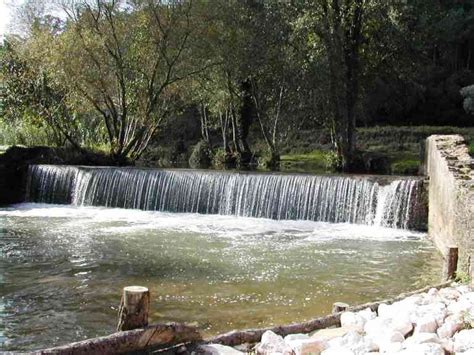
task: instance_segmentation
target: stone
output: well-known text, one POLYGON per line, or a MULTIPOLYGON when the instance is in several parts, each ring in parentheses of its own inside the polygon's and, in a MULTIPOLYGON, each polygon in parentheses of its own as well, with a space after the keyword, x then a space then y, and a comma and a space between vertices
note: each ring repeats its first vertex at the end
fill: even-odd
POLYGON ((451 287, 446 287, 448 288, 443 288, 440 290, 439 291, 439 295, 446 301, 454 301, 458 299, 461 295, 461 293, 457 290, 456 289, 451 287))
POLYGON ((433 333, 415 333, 414 335, 406 339, 403 346, 407 347, 411 345, 417 344, 430 343, 436 343, 441 344, 441 341, 437 334, 433 333))
POLYGON ((290 334, 284 337, 284 341, 287 342, 295 340, 306 340, 310 338, 309 335, 305 334, 290 334))
POLYGON ((196 352, 199 354, 214 355, 238 355, 245 354, 231 347, 222 345, 220 344, 210 344, 206 345, 200 345, 196 352))
POLYGON ((256 352, 263 355, 272 354, 291 355, 294 353, 292 348, 287 344, 285 342, 283 338, 273 332, 268 330, 262 336, 261 341, 256 348, 256 352))
POLYGON ((446 318, 444 323, 438 328, 437 333, 440 338, 449 338, 453 336, 456 332, 462 329, 463 329, 464 325, 463 317, 462 316, 458 314, 459 315, 453 315, 449 316, 446 318))
POLYGON ((335 338, 329 341, 329 348, 347 349, 356 354, 364 354, 378 349, 377 345, 368 337, 364 337, 356 331, 349 331, 345 336, 341 337, 335 338))
POLYGON ((397 354, 402 355, 444 355, 444 350, 440 344, 434 343, 424 343, 422 344, 415 344, 408 347, 404 349, 397 353, 397 354))
POLYGON ((372 311, 370 308, 367 308, 361 311, 357 312, 357 314, 365 320, 366 323, 368 321, 374 319, 377 317, 377 313, 372 311))
POLYGON ((427 316, 429 315, 421 317, 415 320, 415 333, 435 333, 438 328, 438 325, 436 319, 432 316, 427 316))
POLYGON ((318 355, 330 346, 326 340, 310 339, 301 340, 303 339, 295 340, 291 340, 286 342, 292 349, 295 355, 318 355))
POLYGON ((352 328, 356 329, 361 332, 363 331, 366 321, 363 317, 358 314, 351 312, 342 312, 340 320, 342 329, 343 328, 352 328))
POLYGON ((381 329, 378 334, 374 337, 371 336, 373 342, 377 347, 380 352, 384 352, 388 351, 394 347, 398 347, 390 344, 395 343, 403 343, 405 340, 404 336, 400 332, 387 329, 381 329))
POLYGON ((364 331, 373 338, 375 338, 382 332, 388 330, 392 330, 400 332, 404 337, 413 330, 413 326, 411 322, 406 315, 395 319, 387 318, 376 318, 372 320, 367 321, 364 327, 364 331))
POLYGON ((474 329, 468 329, 470 330, 465 329, 454 335, 454 351, 457 352, 464 352, 468 350, 474 349, 474 329))
POLYGON ((348 349, 341 347, 332 347, 330 348, 325 350, 320 354, 323 355, 354 355, 356 354, 352 351, 348 349))
POLYGON ((339 327, 337 328, 330 328, 322 329, 318 331, 311 336, 312 339, 323 340, 329 341, 330 340, 337 337, 342 337, 347 334, 350 330, 354 329, 350 327, 339 327))

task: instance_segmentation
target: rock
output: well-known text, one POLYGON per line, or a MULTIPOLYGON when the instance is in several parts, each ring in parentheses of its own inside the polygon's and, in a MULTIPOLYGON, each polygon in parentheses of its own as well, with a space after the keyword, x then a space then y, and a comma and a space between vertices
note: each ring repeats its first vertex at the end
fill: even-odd
POLYGON ((349 331, 345 336, 332 339, 328 342, 330 350, 335 348, 340 349, 346 349, 350 351, 355 354, 365 354, 371 351, 378 350, 377 346, 370 338, 361 336, 357 331, 349 331))
POLYGON ((307 339, 291 340, 286 342, 292 349, 295 355, 318 355, 330 346, 326 340, 311 339, 307 339))
POLYGON ((374 319, 377 317, 377 313, 372 311, 370 308, 367 308, 361 311, 357 312, 357 316, 358 315, 364 319, 365 321, 366 322, 370 320, 374 319))
POLYGON ((427 315, 422 317, 415 320, 415 333, 435 333, 438 327, 438 325, 436 319, 432 316, 427 315))
POLYGON ((446 352, 449 354, 454 353, 454 342, 450 339, 442 339, 441 341, 441 345, 445 351, 446 352))
POLYGON ((461 295, 461 293, 457 290, 456 289, 451 287, 447 287, 440 290, 439 291, 439 295, 446 301, 454 301, 458 299, 461 295))
POLYGON ((404 347, 407 347, 415 344, 432 343, 436 343, 441 344, 441 341, 437 334, 433 333, 415 333, 414 335, 406 339, 404 343, 404 347))
POLYGON ((257 354, 273 354, 290 355, 294 353, 292 349, 289 345, 285 343, 284 339, 280 336, 271 331, 266 331, 262 336, 261 341, 258 345, 256 349, 257 354))
POLYGON ((454 335, 454 351, 457 352, 464 352, 468 350, 474 349, 474 329, 471 329, 467 330, 462 330, 458 333, 454 335))
POLYGON ((402 355, 444 355, 444 350, 440 344, 432 343, 425 343, 421 344, 416 344, 412 345, 397 353, 397 354, 402 355))
POLYGON ((463 317, 461 315, 457 314, 458 315, 453 315, 449 316, 446 318, 444 323, 438 328, 437 333, 440 338, 449 338, 453 336, 456 332, 462 329, 463 329, 464 325, 463 317))
POLYGON ((373 342, 381 352, 392 351, 393 348, 398 348, 397 352, 401 347, 401 343, 405 342, 405 339, 401 332, 385 329, 381 329, 379 333, 378 333, 376 337, 371 337, 373 342), (392 345, 392 343, 400 343, 400 348, 396 345, 392 345))
POLYGON ((337 337, 342 337, 348 333, 349 331, 354 330, 353 328, 349 327, 341 327, 337 328, 332 328, 322 329, 318 331, 311 336, 312 339, 323 340, 324 340, 328 341, 337 337))
POLYGON ((305 334, 290 334, 286 336, 285 335, 284 341, 288 343, 289 341, 300 340, 306 340, 310 338, 309 335, 305 334))
POLYGON ((378 350, 380 350, 380 353, 390 353, 390 354, 399 352, 402 348, 402 343, 400 342, 394 342, 390 343, 387 343, 382 347, 378 350))
POLYGON ((340 347, 333 347, 328 349, 327 349, 322 352, 321 355, 354 355, 356 354, 352 351, 348 349, 340 347))
POLYGON ((363 331, 366 321, 361 315, 351 312, 343 312, 340 319, 342 329, 343 328, 353 328, 358 330, 361 332, 363 331))
POLYGON ((196 353, 200 354, 213 355, 236 355, 245 354, 231 347, 222 345, 220 344, 209 344, 207 345, 202 345, 197 349, 196 353))
POLYGON ((397 331, 401 333, 404 337, 413 330, 413 326, 407 316, 395 319, 387 318, 376 318, 367 322, 364 327, 364 331, 374 339, 382 332, 389 330, 397 331))
POLYGON ((432 288, 426 293, 430 296, 438 296, 439 294, 439 293, 438 289, 434 288, 432 288))

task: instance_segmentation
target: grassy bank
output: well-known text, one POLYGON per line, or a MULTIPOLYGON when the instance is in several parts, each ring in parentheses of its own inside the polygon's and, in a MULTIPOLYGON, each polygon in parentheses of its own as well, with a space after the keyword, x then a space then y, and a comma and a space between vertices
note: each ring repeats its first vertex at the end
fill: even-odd
MULTIPOLYGON (((395 127, 390 126, 382 127, 359 128, 357 134, 358 149, 364 153, 374 155, 386 160, 389 165, 386 169, 393 175, 417 175, 422 164, 424 152, 424 142, 427 137, 434 134, 461 134, 468 141, 470 154, 474 156, 474 127, 464 128, 454 127, 410 126, 395 127)), ((332 155, 329 153, 331 148, 329 135, 322 130, 317 132, 311 131, 300 131, 290 137, 283 149, 282 161, 283 167, 302 171, 321 172, 328 171, 332 155)))

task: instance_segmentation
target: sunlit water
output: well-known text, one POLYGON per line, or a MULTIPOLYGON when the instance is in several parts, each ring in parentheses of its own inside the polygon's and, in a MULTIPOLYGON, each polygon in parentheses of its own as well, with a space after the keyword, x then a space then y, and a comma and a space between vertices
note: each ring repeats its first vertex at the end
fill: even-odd
POLYGON ((30 204, 23 204, 0 210, 0 350, 32 350, 114 332, 122 287, 129 285, 149 286, 152 296, 151 322, 164 321, 194 322, 209 335, 237 328, 258 327, 306 320, 330 312, 332 302, 342 301, 354 304, 393 295, 438 281, 440 258, 424 234, 409 231, 370 226, 303 221, 283 221, 228 216, 148 212, 133 210, 30 204))

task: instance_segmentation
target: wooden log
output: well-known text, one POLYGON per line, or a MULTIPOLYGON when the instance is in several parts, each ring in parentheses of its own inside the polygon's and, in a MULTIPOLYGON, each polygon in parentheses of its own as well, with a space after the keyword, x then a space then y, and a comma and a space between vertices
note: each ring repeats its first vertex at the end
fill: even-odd
POLYGON ((346 303, 340 302, 335 302, 333 305, 332 310, 332 314, 333 314, 346 311, 349 307, 350 306, 346 303))
POLYGON ((456 273, 458 260, 458 248, 454 246, 452 246, 447 248, 443 267, 443 280, 447 280, 446 281, 454 279, 456 273))
POLYGON ((145 328, 115 333, 111 335, 82 341, 66 345, 42 350, 34 352, 34 354, 80 355, 101 355, 118 354, 142 351, 146 349, 152 349, 161 346, 167 346, 199 341, 202 340, 199 330, 195 327, 176 323, 169 323, 152 325, 145 328))
POLYGON ((121 302, 119 309, 119 317, 117 329, 119 331, 125 331, 144 327, 148 325, 148 318, 150 302, 150 296, 148 288, 140 286, 128 286, 123 289, 123 292, 121 302))

